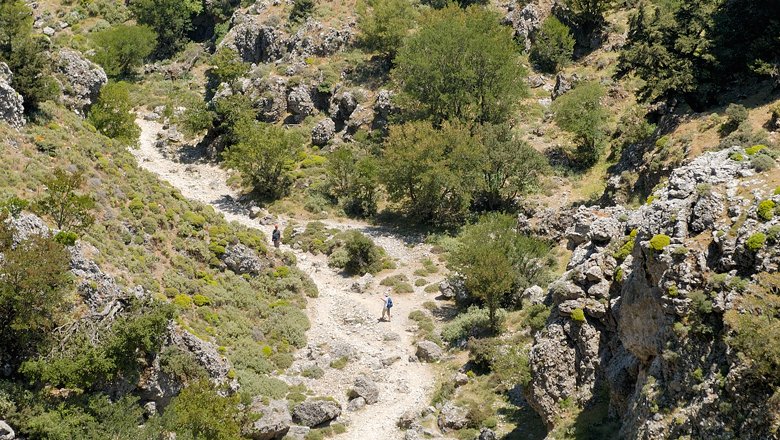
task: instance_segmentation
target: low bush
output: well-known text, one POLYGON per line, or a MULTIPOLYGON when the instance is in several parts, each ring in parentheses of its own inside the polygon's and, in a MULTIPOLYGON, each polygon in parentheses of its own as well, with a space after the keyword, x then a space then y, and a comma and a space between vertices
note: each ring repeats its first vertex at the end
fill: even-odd
POLYGON ((584 322, 586 318, 583 309, 579 308, 575 308, 571 313, 571 319, 575 321, 582 322, 584 322))
POLYGON ((772 169, 776 166, 776 162, 773 158, 768 155, 764 154, 758 154, 753 156, 751 160, 751 165, 756 171, 760 172, 764 172, 772 169))
POLYGON ((763 233, 759 232, 755 233, 748 238, 746 242, 746 248, 750 251, 755 253, 756 252, 763 248, 767 240, 767 236, 763 233))
MULTIPOLYGON (((491 325, 489 313, 488 309, 472 306, 465 311, 459 314, 451 321, 444 326, 442 330, 442 338, 451 345, 455 345, 464 341, 469 337, 477 337, 486 335, 491 333, 491 325)), ((499 310, 498 317, 500 326, 506 318, 504 310, 499 310)))
POLYGON ((347 253, 348 257, 345 268, 348 273, 360 275, 379 272, 382 268, 384 252, 381 248, 376 245, 371 238, 357 231, 351 231, 345 241, 344 247, 347 253))
POLYGON ((662 252, 665 248, 671 244, 671 237, 663 234, 659 234, 652 237, 649 242, 649 245, 651 249, 657 252, 662 252))
POLYGON ((546 321, 550 314, 550 309, 543 304, 533 304, 523 310, 527 313, 525 324, 534 332, 540 331, 545 327, 546 321))
POLYGON ((776 205, 774 201, 770 200, 764 200, 758 204, 757 211, 757 215, 761 220, 768 221, 774 217, 776 205))
POLYGON ((761 152, 767 148, 767 146, 765 145, 756 145, 745 149, 746 154, 749 156, 753 156, 761 152))

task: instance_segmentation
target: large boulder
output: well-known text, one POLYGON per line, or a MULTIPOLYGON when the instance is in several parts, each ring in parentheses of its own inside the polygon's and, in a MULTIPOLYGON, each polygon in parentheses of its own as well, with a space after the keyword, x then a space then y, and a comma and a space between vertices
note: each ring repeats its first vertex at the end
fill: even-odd
POLYGON ((457 405, 453 401, 448 401, 441 409, 437 422, 440 429, 445 432, 462 429, 467 426, 469 420, 468 417, 468 409, 457 405))
POLYGON ((310 427, 314 427, 326 424, 334 420, 341 415, 341 407, 338 403, 328 400, 307 400, 297 405, 293 410, 292 416, 294 421, 299 424, 310 427))
POLYGON ((228 268, 237 274, 244 274, 259 275, 267 266, 255 251, 240 243, 228 245, 222 255, 222 260, 228 268))
MULTIPOLYGON (((247 78, 240 79, 237 88, 252 102, 260 120, 271 123, 280 121, 287 110, 287 80, 283 77, 272 75, 264 75, 260 66, 249 73, 247 78)), ((216 95, 214 99, 218 99, 216 95)))
POLYGON ((244 62, 251 63, 266 63, 279 60, 286 54, 286 35, 277 27, 268 22, 263 22, 262 18, 258 16, 239 14, 235 14, 231 23, 231 28, 224 38, 220 46, 235 50, 244 62))
POLYGON ((16 439, 14 430, 4 421, 0 419, 0 440, 12 440, 16 439))
POLYGON ((344 91, 335 94, 331 99, 329 108, 329 112, 332 119, 342 124, 349 119, 351 115, 357 107, 358 103, 353 93, 349 91, 344 91))
POLYGON ((379 389, 375 382, 364 376, 358 376, 356 379, 352 387, 348 393, 349 398, 353 399, 361 397, 365 399, 366 404, 373 404, 379 402, 379 389))
POLYGON ((299 85, 291 90, 287 97, 287 110, 292 114, 294 122, 300 122, 308 116, 315 114, 317 111, 312 99, 312 93, 310 87, 306 85, 299 85))
POLYGON ((13 89, 10 84, 13 77, 11 72, 6 63, 0 63, 0 120, 15 128, 19 128, 25 124, 23 101, 22 96, 13 89))
POLYGON ((97 99, 101 89, 108 81, 105 71, 98 65, 85 58, 81 53, 71 49, 63 48, 54 56, 55 75, 62 85, 62 101, 70 109, 82 115, 86 114, 89 108, 97 99))
POLYGON ((530 2, 522 8, 518 9, 510 2, 512 8, 504 19, 504 23, 509 25, 513 28, 515 35, 519 41, 523 42, 526 50, 530 50, 533 36, 539 30, 544 19, 550 13, 549 8, 545 10, 536 2, 530 2))
POLYGON ((448 299, 455 299, 458 304, 467 304, 469 301, 469 297, 468 292, 465 286, 465 283, 462 277, 455 275, 457 276, 452 276, 440 282, 439 289, 441 296, 448 299))
POLYGON ((416 353, 415 353, 418 359, 425 362, 436 362, 440 360, 443 356, 443 350, 435 343, 428 340, 424 340, 417 343, 416 353))
POLYGON ((551 93, 552 100, 554 100, 561 96, 575 87, 580 80, 580 77, 575 73, 568 75, 561 72, 556 75, 556 80, 555 85, 551 93))
POLYGON ((283 438, 288 432, 292 424, 292 418, 286 400, 272 400, 267 404, 263 403, 263 398, 256 397, 249 408, 249 414, 261 414, 262 416, 249 425, 244 427, 243 432, 244 436, 254 440, 277 440, 283 438))
POLYGON ((313 145, 318 146, 325 146, 332 140, 335 134, 336 126, 334 122, 329 118, 325 118, 314 126, 311 133, 311 140, 313 145))

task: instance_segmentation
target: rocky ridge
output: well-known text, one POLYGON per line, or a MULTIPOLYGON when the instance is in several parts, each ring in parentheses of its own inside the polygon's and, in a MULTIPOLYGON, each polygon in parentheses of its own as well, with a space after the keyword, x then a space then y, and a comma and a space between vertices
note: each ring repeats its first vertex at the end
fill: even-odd
POLYGON ((766 416, 761 415, 762 400, 771 390, 757 388, 744 374, 746 363, 717 339, 680 331, 698 318, 697 292, 707 292, 715 315, 707 315, 716 334, 722 327, 717 318, 734 306, 734 300, 742 294, 735 282, 713 283, 714 276, 751 281, 751 276, 760 272, 777 272, 780 262, 780 249, 771 245, 752 250, 746 242, 757 233, 767 234, 780 223, 776 217, 765 221, 756 216, 759 201, 780 199, 747 162, 732 159, 746 152, 737 148, 705 154, 673 172, 666 186, 654 192, 651 202, 633 211, 618 207, 581 207, 558 213, 546 212, 537 214, 535 219, 520 218, 521 229, 555 239, 565 236, 573 253, 566 272, 547 289, 545 302, 553 308, 545 329, 537 334, 529 357, 533 379, 525 391, 529 403, 551 428, 562 413, 561 402, 567 399, 583 406, 592 405, 606 392, 611 413, 622 419, 622 437, 639 439, 674 438, 684 434, 700 438, 763 438, 768 431, 766 416), (736 414, 721 414, 718 403, 726 400, 752 418, 742 423, 736 414))

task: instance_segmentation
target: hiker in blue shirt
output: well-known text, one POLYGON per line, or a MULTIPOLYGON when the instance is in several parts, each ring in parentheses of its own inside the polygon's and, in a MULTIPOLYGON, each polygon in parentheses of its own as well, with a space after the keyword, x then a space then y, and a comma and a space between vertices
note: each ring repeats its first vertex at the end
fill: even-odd
POLYGON ((393 302, 391 298, 390 298, 388 294, 385 294, 383 300, 384 307, 383 308, 382 316, 379 321, 383 321, 385 320, 385 316, 387 316, 388 323, 391 319, 391 309, 393 306, 393 302))

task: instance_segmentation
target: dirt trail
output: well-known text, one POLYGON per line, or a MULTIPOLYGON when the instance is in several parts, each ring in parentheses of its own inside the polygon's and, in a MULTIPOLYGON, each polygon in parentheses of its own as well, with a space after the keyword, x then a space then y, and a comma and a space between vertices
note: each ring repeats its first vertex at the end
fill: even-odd
MULTIPOLYGON (((336 438, 343 439, 367 440, 400 439, 404 435, 394 424, 405 410, 426 408, 435 381, 434 372, 428 364, 409 362, 409 357, 413 352, 413 335, 414 323, 408 320, 408 314, 436 295, 423 292, 423 287, 415 287, 415 293, 394 296, 393 318, 391 322, 378 322, 382 307, 381 296, 387 288, 378 285, 383 273, 364 294, 353 292, 350 288, 355 279, 346 278, 328 267, 324 256, 315 256, 282 246, 296 253, 299 267, 311 277, 319 288, 319 298, 309 300, 307 311, 312 326, 308 334, 308 346, 298 352, 296 361, 283 379, 292 384, 302 383, 319 395, 331 396, 340 401, 344 410, 339 420, 348 424, 348 431, 336 438), (347 393, 356 376, 363 374, 376 382, 380 390, 379 402, 356 411, 347 411, 347 393), (318 366, 325 374, 317 379, 301 377, 300 372, 316 370, 318 366), (343 369, 331 368, 329 363, 342 357, 350 358, 343 369)), ((137 124, 142 128, 139 148, 131 150, 141 167, 154 173, 181 191, 185 197, 210 205, 223 214, 225 218, 262 231, 269 237, 271 228, 251 219, 247 210, 236 202, 237 193, 226 184, 227 172, 209 163, 180 163, 165 157, 155 145, 162 127, 159 123, 138 119, 137 124)), ((404 273, 413 281, 413 271, 420 267, 422 259, 432 257, 429 247, 423 244, 407 245, 407 237, 398 237, 388 231, 355 221, 340 222, 326 219, 327 226, 342 229, 357 229, 370 236, 396 261, 399 269, 387 274, 404 273)), ((283 230, 289 219, 280 218, 278 222, 283 230)), ((427 281, 438 281, 440 275, 427 281)))

